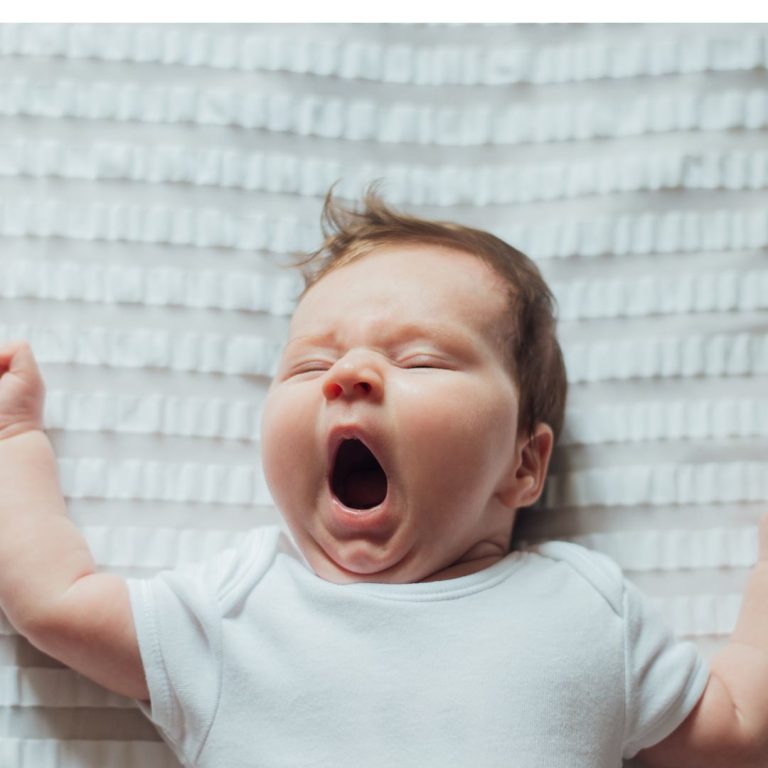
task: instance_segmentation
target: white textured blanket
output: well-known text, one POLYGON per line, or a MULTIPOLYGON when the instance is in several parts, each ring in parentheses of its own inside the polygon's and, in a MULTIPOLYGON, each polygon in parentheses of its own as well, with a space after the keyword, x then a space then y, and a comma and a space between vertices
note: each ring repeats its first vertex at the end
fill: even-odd
MULTIPOLYGON (((342 197, 356 198, 369 182, 381 177, 386 199, 416 213, 488 228, 537 260, 557 295, 571 388, 568 422, 543 509, 527 515, 519 529, 526 540, 563 536, 611 554, 665 612, 679 635, 695 638, 707 654, 721 644, 733 625, 748 568, 756 557, 756 520, 768 503, 768 25, 617 25, 0 26, 0 338, 28 337, 39 359, 50 390, 46 413, 71 510, 104 567, 129 574, 148 573, 219 550, 252 524, 277 522, 259 467, 259 409, 298 288, 298 279, 282 267, 288 253, 318 246, 321 199, 334 180, 342 197)), ((0 766, 7 768, 161 768, 175 762, 132 703, 106 693, 32 649, 0 617, 0 766)))

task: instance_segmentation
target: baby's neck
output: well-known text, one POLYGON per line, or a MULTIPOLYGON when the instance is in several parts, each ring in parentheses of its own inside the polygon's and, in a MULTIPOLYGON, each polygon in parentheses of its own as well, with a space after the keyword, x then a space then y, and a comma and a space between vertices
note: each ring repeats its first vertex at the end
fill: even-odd
POLYGON ((483 570, 493 565, 501 559, 501 557, 489 556, 489 557, 470 562, 466 562, 458 563, 425 578, 420 581, 427 582, 458 578, 464 576, 483 570))
POLYGON ((491 542, 482 542, 471 549, 456 562, 420 580, 422 582, 427 582, 458 578, 486 569, 503 559, 508 553, 491 542))

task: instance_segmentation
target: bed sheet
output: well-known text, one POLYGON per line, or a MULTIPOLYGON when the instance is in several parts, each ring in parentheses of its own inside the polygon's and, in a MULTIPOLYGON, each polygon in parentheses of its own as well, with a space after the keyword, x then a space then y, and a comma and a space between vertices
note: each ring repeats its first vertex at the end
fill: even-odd
MULTIPOLYGON (((566 427, 542 507, 524 514, 519 539, 567 538, 610 554, 665 613, 678 636, 692 638, 708 655, 722 645, 734 623, 745 578, 756 554, 756 523, 768 500, 768 74, 768 26, 764 25, 1 25, 0 34, 0 338, 29 337, 49 385, 45 420, 55 445, 69 507, 103 568, 136 576, 204 557, 235 541, 248 526, 279 522, 259 469, 259 411, 300 284, 285 264, 296 251, 319 246, 319 216, 324 194, 336 180, 340 197, 353 200, 374 179, 382 179, 385 198, 408 211, 490 229, 534 258, 555 290, 571 389, 566 427)), ((159 768, 176 764, 133 703, 103 691, 39 653, 0 619, 0 765, 4 768, 159 768)))

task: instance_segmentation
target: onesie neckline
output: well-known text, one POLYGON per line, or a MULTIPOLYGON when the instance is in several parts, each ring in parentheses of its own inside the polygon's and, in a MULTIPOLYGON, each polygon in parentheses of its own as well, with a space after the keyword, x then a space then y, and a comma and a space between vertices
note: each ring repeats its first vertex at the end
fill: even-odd
MULTIPOLYGON (((477 572, 453 578, 428 582, 404 583, 356 582, 345 584, 336 584, 324 582, 332 587, 355 593, 364 594, 390 600, 407 601, 421 601, 454 599, 477 593, 488 589, 509 577, 522 563, 526 553, 521 551, 512 551, 496 563, 477 572)), ((320 579, 314 572, 313 577, 320 579)))

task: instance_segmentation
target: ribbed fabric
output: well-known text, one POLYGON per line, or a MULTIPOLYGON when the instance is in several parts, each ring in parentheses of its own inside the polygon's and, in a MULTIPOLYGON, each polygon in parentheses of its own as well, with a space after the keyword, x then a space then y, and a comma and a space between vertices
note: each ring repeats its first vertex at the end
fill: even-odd
POLYGON ((681 636, 696 637, 717 636, 728 635, 733 631, 741 604, 742 598, 741 594, 718 595, 698 594, 694 596, 686 595, 653 598, 653 602, 658 610, 662 612, 669 622, 674 632, 681 636))
POLYGON ((614 558, 622 568, 628 571, 674 571, 678 569, 745 568, 753 566, 757 556, 757 536, 753 527, 745 528, 716 528, 701 530, 646 530, 596 533, 570 537, 570 540, 592 549, 596 549, 614 558))
POLYGON ((761 501, 768 495, 768 461, 734 462, 710 462, 698 464, 680 464, 636 465, 586 469, 552 475, 547 485, 546 502, 548 506, 623 506, 684 504, 697 505, 713 502, 730 503, 761 501))
POLYGON ((0 82, 0 115, 8 117, 72 118, 84 120, 125 121, 159 125, 191 123, 198 126, 225 126, 299 136, 383 143, 468 147, 489 144, 498 146, 626 137, 677 131, 718 131, 738 129, 760 130, 768 125, 768 89, 735 89, 713 94, 698 93, 599 100, 570 100, 531 107, 498 106, 493 100, 469 110, 454 106, 437 106, 404 99, 385 105, 371 99, 326 98, 275 90, 271 93, 241 92, 232 88, 201 89, 193 85, 165 86, 144 86, 139 82, 99 82, 85 87, 67 78, 42 86, 21 76, 0 82))
POLYGON ((588 408, 572 407, 567 416, 561 443, 567 445, 686 440, 711 438, 752 437, 768 437, 768 404, 765 400, 745 398, 702 399, 622 403, 603 405, 597 403, 588 408))
POLYGON ((761 190, 768 186, 768 151, 762 149, 697 152, 681 147, 651 154, 608 155, 588 152, 566 161, 504 164, 444 162, 438 166, 422 163, 382 162, 374 157, 348 172, 341 160, 317 155, 256 152, 245 152, 223 145, 214 147, 98 142, 82 146, 57 139, 42 140, 18 138, 0 145, 0 177, 60 178, 74 180, 115 180, 151 184, 184 184, 321 197, 335 181, 341 180, 339 192, 351 194, 374 178, 386 177, 392 202, 443 206, 523 203, 580 198, 598 194, 684 189, 691 190, 761 190))
MULTIPOLYGON (((192 246, 199 249, 226 248, 249 252, 260 249, 278 253, 318 247, 316 227, 300 223, 295 216, 282 214, 247 213, 240 215, 209 207, 197 209, 191 207, 172 209, 163 204, 153 206, 113 203, 71 204, 65 201, 49 200, 40 205, 31 200, 7 203, 0 208, 0 236, 95 241, 192 246)), ((675 211, 660 213, 647 213, 611 218, 600 216, 551 222, 546 226, 524 223, 490 225, 489 230, 539 259, 625 255, 755 249, 768 246, 768 211, 717 211, 706 213, 675 211)))
POLYGON ((0 707, 18 706, 27 707, 112 707, 129 708, 134 706, 131 701, 110 693, 101 687, 66 669, 13 668, 0 667, 0 707))
MULTIPOLYGON (((40 25, 0 24, 0 338, 28 337, 41 364, 49 390, 45 418, 57 451, 65 493, 101 568, 149 573, 195 560, 238 540, 243 529, 273 513, 259 463, 260 412, 302 282, 285 264, 321 243, 318 212, 332 182, 341 198, 356 199, 370 181, 382 179, 385 198, 410 212, 486 228, 533 257, 556 295, 572 400, 543 508, 531 513, 525 536, 563 536, 609 554, 643 582, 678 634, 721 644, 734 624, 740 600, 735 585, 754 561, 757 517, 768 501, 765 442, 768 435, 768 149, 768 25, 40 25)), ((175 767, 166 746, 146 739, 129 718, 139 714, 63 669, 46 666, 0 615, 0 766, 11 768, 175 767)))
POLYGON ((73 768, 83 766, 91 767, 108 765, 112 768, 133 768, 139 764, 144 768, 178 768, 178 762, 169 755, 165 746, 159 743, 135 741, 105 741, 73 740, 59 741, 51 739, 22 739, 11 737, 0 737, 0 763, 10 766, 51 766, 55 768, 73 768))
POLYGON ((262 398, 245 400, 199 397, 183 397, 158 393, 141 395, 128 393, 67 391, 50 391, 46 401, 45 422, 49 429, 95 432, 119 432, 135 434, 214 438, 249 441, 258 441, 262 398))
POLYGON ((59 463, 63 493, 69 498, 136 499, 215 504, 269 504, 270 497, 260 469, 248 465, 204 464, 191 462, 173 463, 135 459, 113 463, 101 458, 82 457, 77 459, 61 457, 59 463))
POLYGON ((244 271, 208 269, 193 272, 179 266, 143 267, 125 264, 93 264, 73 262, 49 263, 8 260, 0 265, 0 296, 7 298, 31 298, 47 300, 117 304, 140 304, 148 306, 170 306, 263 312, 278 315, 290 314, 301 289, 295 275, 259 275, 244 271))
POLYGON ((635 77, 754 69, 768 65, 768 35, 759 28, 742 29, 739 43, 716 27, 667 28, 656 34, 641 31, 623 41, 562 42, 557 45, 526 45, 524 32, 514 46, 470 44, 410 43, 406 42, 384 43, 372 40, 325 39, 300 27, 293 35, 285 30, 229 33, 211 29, 191 29, 166 27, 82 25, 77 27, 4 25, 0 39, 0 54, 184 65, 194 67, 249 71, 263 70, 419 85, 459 85, 531 83, 542 84, 606 78, 622 79, 635 77))
POLYGON ((35 327, 26 324, 0 325, 0 333, 6 338, 27 337, 33 344, 42 362, 75 363, 82 365, 148 368, 155 367, 172 370, 237 375, 270 375, 276 366, 281 347, 278 341, 254 336, 189 331, 183 332, 161 331, 156 328, 125 329, 77 327, 58 325, 35 327))

